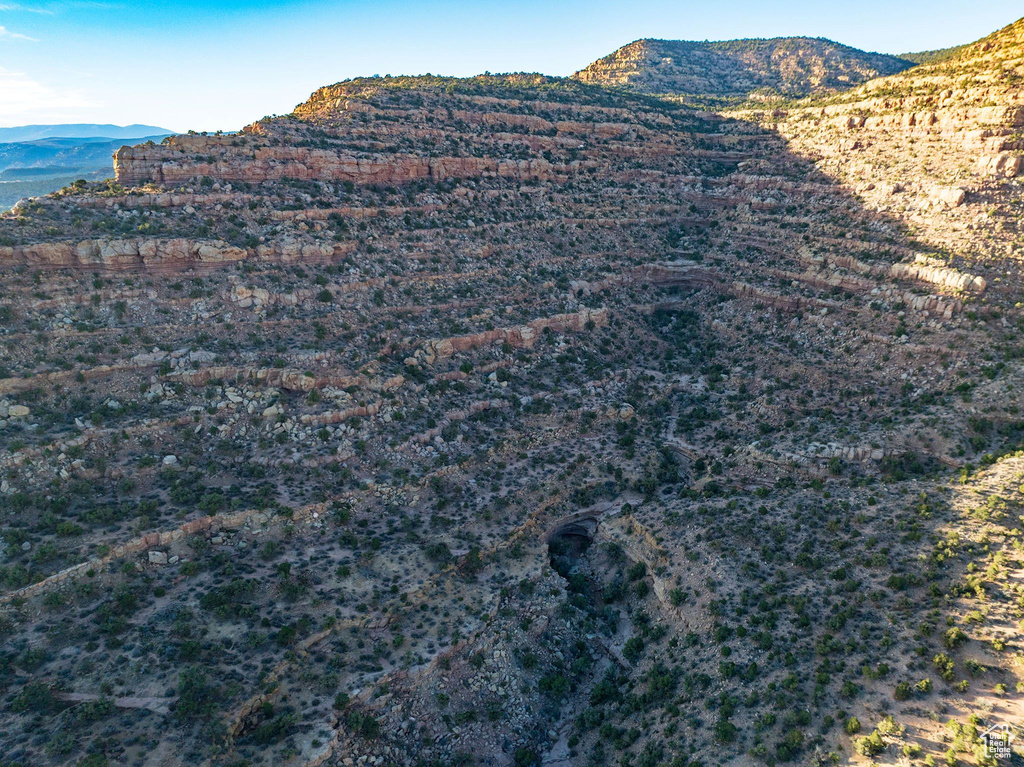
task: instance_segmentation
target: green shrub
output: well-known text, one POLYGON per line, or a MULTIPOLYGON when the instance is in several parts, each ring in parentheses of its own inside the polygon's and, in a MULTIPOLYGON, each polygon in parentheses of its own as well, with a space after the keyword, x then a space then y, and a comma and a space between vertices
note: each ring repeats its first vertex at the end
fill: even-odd
POLYGON ((641 655, 644 648, 644 643, 642 639, 638 637, 631 637, 624 645, 622 653, 624 658, 631 663, 635 664, 641 655))
POLYGON ((873 757, 879 755, 885 750, 886 746, 877 729, 870 734, 870 735, 854 739, 854 749, 859 754, 868 757, 873 757))
POLYGON ((211 715, 214 711, 216 702, 219 696, 219 691, 208 683, 205 672, 197 667, 190 667, 179 673, 178 692, 178 699, 175 706, 175 716, 180 719, 191 720, 211 715))

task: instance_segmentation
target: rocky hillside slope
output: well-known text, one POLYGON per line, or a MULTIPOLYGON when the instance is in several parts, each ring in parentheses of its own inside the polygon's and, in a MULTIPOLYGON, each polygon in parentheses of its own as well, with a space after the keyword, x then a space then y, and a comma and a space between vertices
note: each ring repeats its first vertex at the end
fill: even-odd
POLYGON ((913 62, 888 55, 867 52, 819 38, 791 37, 710 42, 646 39, 634 41, 574 74, 573 78, 586 83, 623 86, 649 93, 741 99, 773 97, 798 97, 851 88, 873 78, 896 73, 913 66, 913 62))
POLYGON ((891 77, 876 79, 846 93, 796 108, 743 115, 785 135, 792 149, 814 160, 817 168, 855 191, 871 208, 898 218, 951 263, 970 269, 970 264, 1020 257, 1020 176, 1024 168, 1024 23, 1023 19, 975 43, 963 46, 952 56, 891 77))
POLYGON ((0 753, 13 765, 647 765, 987 762, 980 733, 996 722, 1020 726, 1020 600, 1024 365, 1022 278, 1010 213, 1021 208, 1009 158, 986 176, 974 155, 964 170, 978 186, 921 205, 932 156, 967 159, 981 142, 1012 159, 1015 27, 961 61, 966 104, 920 105, 960 85, 896 79, 914 86, 849 129, 872 90, 784 112, 705 113, 631 92, 540 76, 360 79, 322 88, 289 116, 259 121, 238 135, 188 137, 118 151, 116 181, 72 186, 0 217, 0 753), (858 139, 873 167, 894 154, 908 191, 882 204, 849 175, 859 151, 858 139), (946 115, 917 129, 922 107, 946 115))

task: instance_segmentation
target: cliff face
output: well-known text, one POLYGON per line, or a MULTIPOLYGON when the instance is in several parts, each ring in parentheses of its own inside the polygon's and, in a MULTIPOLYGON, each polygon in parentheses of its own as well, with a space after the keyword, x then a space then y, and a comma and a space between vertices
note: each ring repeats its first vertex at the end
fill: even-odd
POLYGON ((741 40, 717 42, 702 42, 642 39, 625 46, 574 74, 574 78, 587 83, 625 86, 649 93, 744 98, 760 93, 796 97, 851 88, 872 78, 892 74, 911 67, 913 63, 889 55, 869 53, 823 39, 807 38, 777 38, 764 40, 741 40))
POLYGON ((178 136, 159 146, 121 147, 114 156, 114 170, 118 183, 131 187, 152 182, 162 186, 176 186, 202 176, 222 181, 258 183, 288 179, 336 181, 360 184, 401 184, 416 180, 442 181, 447 178, 503 177, 515 180, 565 178, 578 169, 578 165, 553 165, 543 159, 519 160, 509 158, 390 156, 359 156, 333 150, 270 146, 251 135, 245 138, 189 137, 178 136))
POLYGON ((236 261, 246 258, 246 251, 221 241, 199 241, 182 238, 163 239, 151 238, 133 238, 129 239, 95 239, 72 242, 37 243, 15 246, 0 246, 0 265, 24 264, 38 266, 107 267, 111 268, 144 267, 157 268, 164 265, 180 267, 195 263, 215 264, 236 261))

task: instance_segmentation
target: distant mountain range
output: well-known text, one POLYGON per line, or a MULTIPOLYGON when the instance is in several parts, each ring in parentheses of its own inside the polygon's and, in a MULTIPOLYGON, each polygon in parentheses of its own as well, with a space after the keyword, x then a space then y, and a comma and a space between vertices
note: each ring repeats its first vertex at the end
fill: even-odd
POLYGON ((108 124, 60 124, 56 125, 30 125, 0 129, 0 210, 9 207, 22 198, 43 195, 58 189, 77 179, 100 180, 111 176, 113 170, 112 157, 114 152, 126 143, 141 143, 149 140, 158 141, 172 133, 160 127, 145 125, 120 126, 108 124))
POLYGON ((135 124, 127 126, 120 126, 109 124, 56 124, 52 125, 30 125, 4 128, 0 128, 0 143, 24 142, 50 138, 96 138, 119 139, 136 139, 141 137, 169 135, 174 132, 156 126, 135 124))
POLYGON ((0 177, 22 174, 22 171, 36 171, 35 176, 40 171, 51 171, 58 169, 88 168, 93 169, 112 167, 112 154, 126 142, 144 142, 148 140, 160 141, 166 133, 153 135, 124 138, 97 137, 93 138, 49 138, 22 142, 0 143, 0 177))

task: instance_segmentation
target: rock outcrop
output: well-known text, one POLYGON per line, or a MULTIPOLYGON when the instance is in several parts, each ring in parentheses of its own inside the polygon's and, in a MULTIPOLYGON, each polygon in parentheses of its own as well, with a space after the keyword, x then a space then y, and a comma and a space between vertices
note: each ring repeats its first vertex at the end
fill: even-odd
POLYGON ((245 259, 248 254, 246 250, 219 240, 192 240, 184 238, 157 239, 153 238, 133 238, 129 239, 98 239, 73 242, 49 242, 12 246, 0 246, 0 267, 21 264, 37 267, 79 267, 83 268, 102 267, 106 268, 184 266, 192 264, 223 264, 245 259))
POLYGON ((173 186, 204 178, 211 178, 221 182, 246 182, 255 184, 285 179, 294 179, 347 182, 363 185, 376 184, 401 184, 419 180, 442 181, 449 178, 493 177, 514 180, 548 180, 569 178, 580 170, 579 164, 553 164, 543 159, 518 160, 513 158, 449 157, 424 157, 412 155, 360 156, 336 151, 266 145, 251 134, 245 138, 177 136, 162 145, 123 147, 114 155, 114 168, 118 183, 130 187, 153 183, 163 186, 173 186))

